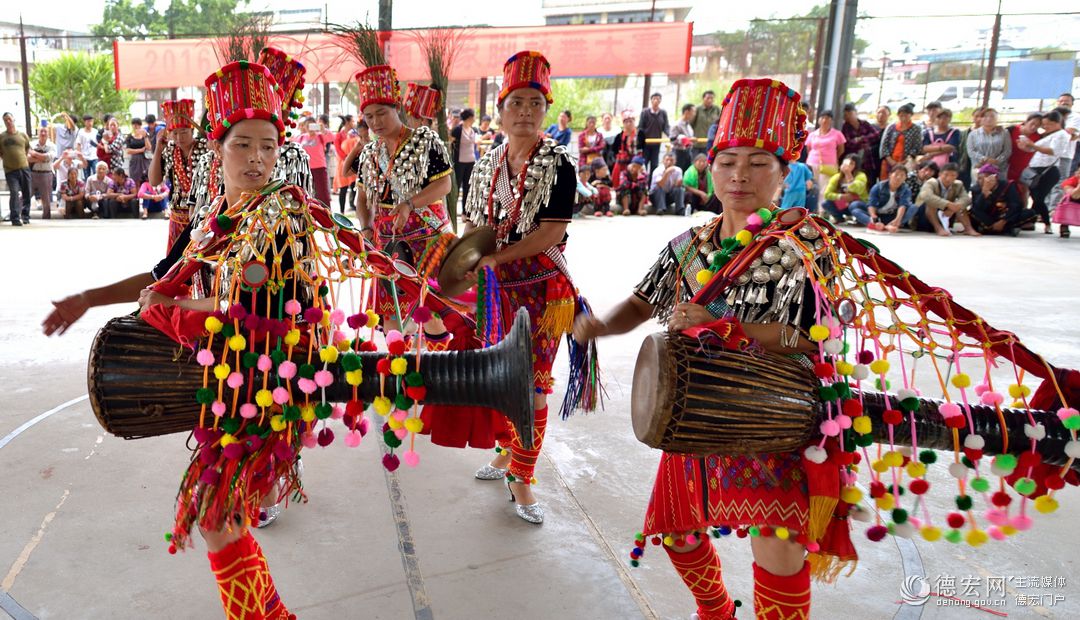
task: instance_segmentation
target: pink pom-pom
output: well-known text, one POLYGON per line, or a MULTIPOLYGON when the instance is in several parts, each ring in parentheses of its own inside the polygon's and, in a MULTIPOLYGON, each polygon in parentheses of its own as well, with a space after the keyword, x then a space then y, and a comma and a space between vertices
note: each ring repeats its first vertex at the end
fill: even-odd
POLYGON ((1075 408, 1069 407, 1062 407, 1057 412, 1058 417, 1063 421, 1068 418, 1076 415, 1080 414, 1075 408))
POLYGON ((1003 526, 1009 523, 1009 517, 1006 511, 994 508, 996 509, 987 509, 985 513, 986 520, 997 526, 1003 526))
POLYGON ((1003 540, 1007 537, 1002 530, 997 526, 991 526, 987 531, 990 537, 994 539, 999 541, 1003 540))
POLYGON ((833 437, 840 434, 840 425, 834 420, 824 420, 819 427, 820 431, 824 436, 833 437))
POLYGON ((214 401, 211 406, 211 411, 215 416, 220 417, 224 415, 226 411, 226 404, 221 401, 214 401))
POLYGON ((688 534, 685 538, 685 545, 695 545, 698 541, 698 537, 693 534, 688 534))
POLYGON ((357 426, 357 430, 363 435, 367 434, 370 428, 370 421, 366 418, 362 418, 357 426))
POLYGON ((332 385, 334 381, 334 374, 327 370, 320 370, 315 373, 314 380, 317 386, 322 387, 326 387, 332 385))
POLYGON ((252 419, 258 415, 258 411, 256 405, 249 403, 245 403, 240 406, 240 414, 242 418, 248 419, 252 419))
POLYGON ((1009 521, 1011 526, 1020 531, 1025 531, 1030 529, 1033 524, 1032 518, 1026 515, 1018 514, 1009 521))
POLYGON ((279 386, 273 389, 272 394, 273 401, 278 405, 282 405, 288 402, 290 397, 287 389, 279 386))
POLYGON ((746 230, 755 235, 761 231, 764 226, 760 224, 756 225, 752 224, 748 224, 745 228, 746 230))
POLYGON ((335 436, 333 432, 330 428, 323 428, 318 434, 318 446, 325 447, 329 445, 333 442, 335 436))
POLYGON ((390 454, 384 454, 382 460, 383 465, 386 470, 393 472, 400 466, 400 461, 396 455, 390 454))
POLYGON ((1004 396, 1000 393, 993 391, 988 391, 983 393, 980 397, 981 402, 985 405, 992 406, 999 406, 1004 400, 1004 396))
POLYGON ((283 361, 278 368, 278 376, 286 380, 294 378, 298 370, 296 364, 290 361, 283 361))
POLYGON ((300 378, 297 383, 300 390, 305 394, 309 395, 314 393, 318 388, 317 384, 313 380, 305 378, 300 378))
POLYGON ((358 431, 354 430, 347 433, 344 439, 345 445, 350 448, 355 448, 359 446, 361 442, 363 435, 358 431))
POLYGON ((413 311, 412 316, 413 320, 418 324, 423 324, 432 319, 432 313, 430 309, 425 306, 419 306, 413 311))
POLYGON ((751 225, 755 226, 760 227, 764 225, 762 218, 756 213, 751 213, 746 219, 747 225, 751 225))
POLYGON ((303 315, 305 322, 312 324, 317 323, 323 319, 324 311, 318 307, 311 307, 304 311, 303 315))
POLYGON ((818 542, 810 541, 805 546, 806 550, 811 553, 815 553, 820 550, 820 546, 818 542))
POLYGON ((344 409, 338 405, 333 405, 330 418, 335 420, 340 419, 344 416, 344 409))
POLYGON ((345 315, 343 310, 339 309, 334 309, 330 314, 330 320, 333 325, 337 326, 341 326, 345 321, 345 315))
POLYGON ((317 438, 315 434, 311 432, 308 432, 301 435, 301 442, 304 447, 310 449, 316 447, 318 444, 317 438))
POLYGON ((203 366, 209 366, 215 364, 215 358, 212 352, 207 349, 202 349, 196 354, 196 359, 199 364, 203 366))
POLYGON ((343 332, 339 331, 335 331, 332 336, 331 341, 336 345, 348 340, 348 336, 343 332))
POLYGON ((235 372, 230 373, 226 380, 228 386, 233 389, 237 389, 244 385, 244 378, 243 374, 237 371, 233 371, 235 372))
POLYGON ((392 413, 392 417, 399 422, 403 422, 407 419, 408 413, 407 411, 398 409, 392 413))
POLYGON ((841 414, 837 416, 836 415, 835 420, 841 429, 849 429, 852 425, 852 421, 849 415, 841 414))
POLYGON ((946 419, 961 415, 962 415, 962 411, 959 405, 953 402, 947 402, 939 405, 938 409, 940 414, 946 419))
POLYGON ((366 325, 367 319, 368 318, 366 314, 355 314, 348 317, 347 322, 348 326, 352 329, 359 329, 366 325))
POLYGON ((247 119, 251 119, 255 118, 255 110, 252 108, 245 108, 244 110, 244 114, 247 119))
POLYGON ((301 304, 297 300, 293 299, 285 302, 284 309, 287 314, 291 316, 294 316, 300 313, 302 309, 301 304))
POLYGON ((268 355, 263 354, 258 357, 257 363, 257 368, 263 372, 267 372, 271 370, 273 366, 273 361, 268 355))
POLYGON ((390 344, 394 342, 403 342, 403 336, 400 331, 396 330, 391 330, 385 334, 385 339, 386 343, 390 344))
POLYGON ((404 439, 408 436, 408 431, 405 427, 401 427, 394 430, 395 436, 399 439, 404 439))
POLYGON ((978 385, 974 389, 974 391, 977 396, 981 396, 984 393, 990 390, 990 388, 987 384, 983 383, 978 385))
POLYGON ((402 455, 406 465, 410 467, 414 467, 418 466, 420 459, 419 454, 413 450, 408 450, 402 455))
POLYGON ((922 525, 922 520, 916 517, 910 516, 908 520, 912 525, 915 529, 921 529, 922 525))

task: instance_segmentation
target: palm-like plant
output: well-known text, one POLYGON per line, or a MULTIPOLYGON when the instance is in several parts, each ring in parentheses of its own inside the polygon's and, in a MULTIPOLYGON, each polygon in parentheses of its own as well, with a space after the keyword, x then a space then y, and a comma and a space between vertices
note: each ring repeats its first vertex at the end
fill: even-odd
POLYGON ((267 45, 273 22, 273 16, 266 13, 241 13, 231 17, 227 36, 215 40, 214 47, 218 62, 223 65, 233 61, 244 60, 254 62, 263 48, 267 45))
POLYGON ((338 46, 365 67, 387 64, 382 44, 379 35, 379 31, 364 23, 357 21, 355 25, 335 24, 329 24, 331 32, 338 46))

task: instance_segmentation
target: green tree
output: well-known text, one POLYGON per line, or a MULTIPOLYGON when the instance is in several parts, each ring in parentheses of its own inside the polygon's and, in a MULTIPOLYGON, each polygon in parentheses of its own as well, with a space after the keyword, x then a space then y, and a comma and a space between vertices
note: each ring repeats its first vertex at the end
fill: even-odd
POLYGON ((599 78, 569 78, 567 79, 555 79, 551 81, 552 95, 556 104, 550 106, 543 122, 542 130, 553 124, 557 123, 559 114, 564 110, 570 110, 573 116, 571 126, 578 130, 583 129, 586 116, 591 115, 599 116, 604 109, 604 105, 597 91, 604 88, 610 88, 610 80, 599 78))
POLYGON ((52 61, 37 64, 32 68, 28 79, 34 102, 34 108, 40 117, 50 117, 61 112, 67 112, 78 116, 87 113, 99 116, 104 113, 111 113, 126 118, 135 99, 133 91, 115 89, 113 59, 106 54, 67 53, 52 61))
POLYGON ((101 22, 91 26, 91 34, 107 38, 98 41, 98 46, 109 47, 112 39, 139 39, 172 35, 178 36, 208 34, 228 34, 237 22, 237 9, 247 5, 248 0, 170 0, 168 6, 162 11, 157 10, 155 0, 106 0, 101 22))

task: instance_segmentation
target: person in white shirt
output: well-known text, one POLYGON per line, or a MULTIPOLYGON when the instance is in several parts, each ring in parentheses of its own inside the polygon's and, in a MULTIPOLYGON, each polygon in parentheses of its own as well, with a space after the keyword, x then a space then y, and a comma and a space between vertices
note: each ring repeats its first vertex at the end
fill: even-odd
POLYGON ((1027 168, 1021 176, 1021 181, 1029 186, 1033 203, 1032 207, 1044 223, 1044 233, 1052 235, 1048 205, 1048 199, 1051 192, 1060 179, 1060 171, 1057 165, 1059 160, 1071 154, 1072 145, 1070 135, 1063 129, 1063 120, 1061 114, 1055 110, 1048 113, 1042 119, 1043 136, 1036 142, 1032 143, 1026 136, 1021 136, 1017 142, 1026 148, 1030 147, 1035 153, 1027 168))
POLYGON ((31 144, 31 148, 27 155, 31 168, 31 196, 37 195, 42 204, 42 219, 51 219, 52 194, 55 186, 55 181, 53 173, 53 164, 56 158, 56 146, 50 141, 48 128, 40 127, 38 131, 38 140, 31 144))
POLYGON ((668 213, 676 215, 683 214, 685 210, 685 189, 683 185, 683 171, 675 163, 675 156, 669 150, 662 159, 662 165, 656 167, 652 174, 650 190, 650 200, 657 215, 668 213))
POLYGON ((1065 108, 1070 112, 1064 120, 1064 128, 1070 134, 1074 147, 1071 157, 1071 165, 1065 177, 1072 176, 1080 165, 1080 110, 1074 111, 1075 99, 1070 93, 1064 93, 1059 96, 1057 102, 1058 108, 1065 108))
POLYGON ((84 170, 87 177, 96 166, 97 158, 97 132, 93 125, 95 119, 90 115, 84 115, 83 120, 84 126, 79 131, 76 137, 74 148, 80 152, 86 164, 84 170))

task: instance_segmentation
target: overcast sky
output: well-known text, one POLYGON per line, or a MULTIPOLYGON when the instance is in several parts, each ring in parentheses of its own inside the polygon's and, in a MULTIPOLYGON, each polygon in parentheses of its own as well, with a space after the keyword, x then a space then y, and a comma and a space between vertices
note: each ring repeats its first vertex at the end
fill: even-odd
MULTIPOLYGON (((534 25, 543 24, 539 0, 457 0, 394 0, 394 28, 484 24, 496 26, 534 25)), ((859 20, 859 36, 870 40, 878 50, 895 50, 903 38, 944 48, 952 47, 958 36, 971 38, 976 28, 992 26, 993 17, 967 17, 954 19, 897 19, 859 20)), ((786 0, 689 0, 694 6, 689 17, 698 33, 741 28, 754 18, 786 17, 805 10, 811 3, 786 0)), ((28 2, 19 7, 26 22, 82 30, 99 21, 106 0, 54 0, 49 2, 28 2)), ((873 16, 915 15, 922 16, 993 12, 997 5, 993 0, 860 0, 859 12, 873 16)), ((377 21, 377 0, 252 0, 249 8, 293 9, 326 7, 329 20, 341 23, 369 17, 371 24, 377 21)), ((1005 17, 1005 24, 1024 24, 1032 30, 1032 36, 1051 43, 1070 44, 1071 49, 1080 49, 1080 15, 1066 18, 1044 17, 1005 17)), ((1061 11, 1071 3, 1058 0, 1002 0, 1003 13, 1032 13, 1061 11)), ((9 2, 3 19, 17 19, 9 2)), ((162 8, 168 4, 167 0, 157 0, 162 8)))

